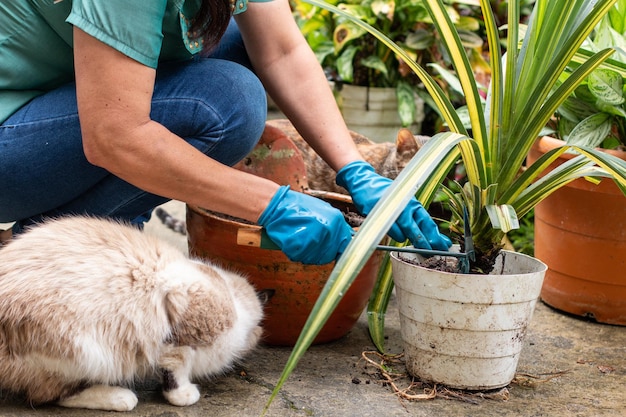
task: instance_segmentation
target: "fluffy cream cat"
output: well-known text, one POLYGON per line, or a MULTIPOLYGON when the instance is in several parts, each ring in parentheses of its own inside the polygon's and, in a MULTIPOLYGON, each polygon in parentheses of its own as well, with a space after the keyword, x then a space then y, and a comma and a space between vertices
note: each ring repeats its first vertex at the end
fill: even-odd
POLYGON ((0 389, 25 394, 32 404, 51 402, 67 407, 124 411, 134 409, 138 398, 128 387, 137 379, 160 373, 163 379, 163 394, 170 403, 181 406, 190 405, 198 401, 200 394, 192 379, 223 372, 236 360, 255 346, 261 334, 262 304, 253 287, 240 275, 191 259, 170 245, 131 227, 112 221, 83 217, 70 217, 44 223, 17 237, 0 250, 0 389))

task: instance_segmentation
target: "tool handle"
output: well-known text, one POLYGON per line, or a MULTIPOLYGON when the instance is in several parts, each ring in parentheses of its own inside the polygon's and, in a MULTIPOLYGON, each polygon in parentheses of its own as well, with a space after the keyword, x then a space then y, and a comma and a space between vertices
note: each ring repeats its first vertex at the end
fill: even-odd
POLYGON ((237 244, 242 246, 246 246, 255 247, 263 249, 278 250, 280 249, 269 237, 263 229, 256 227, 258 228, 242 228, 238 229, 237 234, 237 244))
POLYGON ((391 246, 377 245, 376 248, 377 250, 392 251, 402 252, 413 253, 421 255, 425 257, 438 256, 444 256, 460 258, 467 258, 467 253, 444 251, 423 249, 419 249, 411 247, 401 247, 391 246))

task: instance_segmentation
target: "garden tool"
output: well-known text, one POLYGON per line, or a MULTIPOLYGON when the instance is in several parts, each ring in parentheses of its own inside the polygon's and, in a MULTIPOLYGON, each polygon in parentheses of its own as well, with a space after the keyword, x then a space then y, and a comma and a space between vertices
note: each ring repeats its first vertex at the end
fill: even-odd
MULTIPOLYGON (((470 267, 470 261, 475 261, 475 252, 470 228, 467 208, 464 209, 464 242, 465 252, 453 252, 434 250, 420 249, 412 247, 402 247, 381 245, 377 245, 375 249, 378 250, 415 253, 425 257, 439 256, 454 257, 459 259, 459 270, 463 273, 469 273, 470 267)), ((262 228, 257 227, 239 228, 237 236, 237 245, 257 247, 264 249, 276 250, 280 249, 269 237, 262 228)))

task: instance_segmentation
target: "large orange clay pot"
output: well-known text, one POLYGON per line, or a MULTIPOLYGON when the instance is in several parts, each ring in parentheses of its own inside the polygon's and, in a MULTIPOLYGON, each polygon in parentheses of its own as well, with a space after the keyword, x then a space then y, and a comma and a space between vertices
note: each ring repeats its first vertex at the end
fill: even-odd
MULTIPOLYGON (((291 262, 282 252, 237 244, 237 234, 239 230, 257 227, 234 219, 228 219, 200 208, 188 205, 186 222, 190 255, 216 262, 224 266, 244 273, 258 290, 273 289, 275 293, 265 306, 265 318, 263 323, 265 344, 291 346, 295 344, 302 328, 333 268, 334 263, 320 266, 291 262)), ((324 199, 343 211, 352 204, 349 197, 333 193, 317 192, 308 189, 305 166, 299 151, 280 126, 269 120, 258 146, 236 167, 241 170, 273 180, 280 184, 287 184, 297 191, 304 191, 324 199)), ((313 343, 328 342, 342 337, 353 327, 366 305, 375 283, 382 257, 380 253, 375 253, 357 278, 313 343)))
MULTIPOLYGON (((542 300, 555 308, 577 315, 589 317, 604 323, 626 325, 626 198, 611 179, 604 179, 598 186, 584 179, 578 179, 556 191, 535 208, 535 256, 549 266, 541 293, 542 300)), ((562 146, 565 142, 549 137, 543 137, 535 143, 528 157, 530 164, 546 152, 556 147, 562 146)), ((565 154, 550 167, 554 168, 574 156, 565 154)), ((626 152, 608 151, 626 161, 626 152)))

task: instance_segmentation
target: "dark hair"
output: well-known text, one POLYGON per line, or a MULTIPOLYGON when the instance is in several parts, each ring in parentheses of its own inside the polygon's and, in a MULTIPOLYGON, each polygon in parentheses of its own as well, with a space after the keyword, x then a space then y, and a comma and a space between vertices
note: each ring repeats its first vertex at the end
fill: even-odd
POLYGON ((203 52, 208 52, 215 48, 224 34, 229 23, 232 11, 231 0, 203 0, 199 9, 194 18, 189 31, 199 34, 197 36, 203 40, 203 52))

